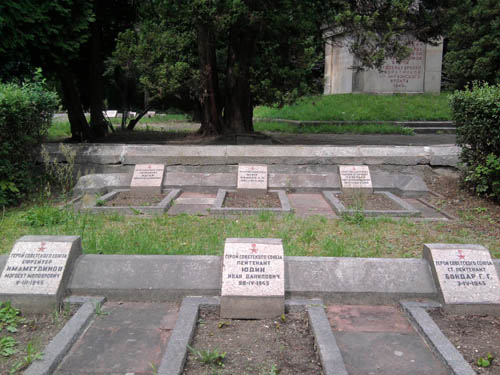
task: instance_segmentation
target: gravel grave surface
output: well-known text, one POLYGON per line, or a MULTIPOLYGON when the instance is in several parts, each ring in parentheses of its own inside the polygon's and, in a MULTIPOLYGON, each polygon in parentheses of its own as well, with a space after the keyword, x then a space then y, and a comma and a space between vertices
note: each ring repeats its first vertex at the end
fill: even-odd
POLYGON ((295 375, 318 375, 323 373, 320 361, 314 349, 314 338, 310 330, 306 312, 288 313, 277 319, 251 320, 242 320, 220 319, 218 311, 210 310, 201 310, 200 315, 183 374, 188 375, 222 374, 257 375, 266 374, 295 375), (199 356, 194 353, 208 350, 226 354, 220 363, 204 364, 199 356))
POLYGON ((402 210, 402 208, 390 199, 384 195, 380 194, 355 194, 353 195, 340 193, 335 196, 344 204, 347 209, 372 210, 402 210))
POLYGON ((455 346, 465 359, 478 374, 500 375, 500 317, 487 315, 457 315, 447 314, 439 309, 428 311, 434 321, 442 331, 455 346), (489 352, 493 358, 488 367, 482 367, 477 364, 480 357, 487 359, 489 352))
POLYGON ((227 192, 223 205, 223 207, 230 208, 281 208, 281 203, 278 194, 273 192, 261 193, 249 193, 238 191, 236 192, 227 192))
POLYGON ((149 193, 141 192, 133 192, 127 191, 125 192, 120 192, 110 200, 104 202, 101 206, 112 207, 144 206, 152 206, 156 205, 162 201, 168 194, 149 193))

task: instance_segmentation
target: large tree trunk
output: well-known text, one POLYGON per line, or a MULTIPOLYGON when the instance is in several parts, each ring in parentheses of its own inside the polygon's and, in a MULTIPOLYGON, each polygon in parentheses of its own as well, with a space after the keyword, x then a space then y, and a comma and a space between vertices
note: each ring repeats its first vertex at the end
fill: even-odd
POLYGON ((241 133, 253 132, 253 108, 252 97, 250 87, 250 68, 255 48, 256 40, 256 32, 249 27, 234 26, 230 33, 230 40, 228 52, 228 56, 226 80, 226 92, 224 112, 224 122, 228 130, 232 132, 241 133))
POLYGON ((99 0, 94 0, 93 5, 96 19, 90 26, 91 35, 90 42, 89 86, 90 114, 90 121, 92 130, 96 136, 103 136, 107 134, 107 123, 103 113, 104 90, 103 83, 103 76, 104 68, 102 52, 102 41, 101 37, 102 31, 102 24, 101 5, 99 0))
POLYGON ((59 76, 62 88, 64 105, 65 105, 68 111, 68 117, 70 124, 72 136, 72 139, 77 141, 88 140, 91 138, 90 129, 84 114, 83 108, 79 91, 78 91, 74 74, 69 68, 64 67, 59 70, 59 76))
POLYGON ((199 23, 197 33, 198 52, 200 61, 200 70, 201 90, 200 101, 202 109, 201 127, 199 132, 203 135, 213 135, 222 134, 223 130, 219 88, 216 57, 216 49, 214 32, 209 25, 199 23))

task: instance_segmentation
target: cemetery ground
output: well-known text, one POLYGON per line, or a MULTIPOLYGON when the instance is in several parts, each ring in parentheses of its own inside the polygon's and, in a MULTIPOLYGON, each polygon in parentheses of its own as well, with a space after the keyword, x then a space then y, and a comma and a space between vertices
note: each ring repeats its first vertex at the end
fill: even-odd
POLYGON ((65 304, 59 309, 55 309, 49 313, 38 314, 34 313, 26 313, 17 309, 13 306, 4 302, 0 304, 0 374, 19 374, 29 366, 33 361, 43 358, 43 351, 46 346, 74 314, 78 308, 75 305, 65 304))
MULTIPOLYGON (((286 105, 280 108, 258 107, 254 110, 254 127, 257 132, 271 133, 315 134, 319 133, 342 134, 393 134, 412 135, 413 130, 403 126, 399 126, 386 122, 393 121, 451 121, 451 115, 447 102, 448 92, 440 94, 392 95, 349 94, 340 95, 316 96, 301 98, 295 105, 286 105), (300 126, 273 121, 277 119, 300 121, 323 121, 368 122, 363 124, 349 123, 333 125, 323 124, 311 126, 300 126)), ((199 124, 190 122, 190 116, 180 113, 157 114, 152 117, 143 117, 136 127, 137 132, 127 132, 119 131, 122 118, 109 118, 116 131, 107 138, 99 141, 110 142, 154 142, 211 143, 213 139, 199 139, 192 134, 199 128, 199 124)), ((70 137, 69 124, 64 116, 57 119, 49 130, 49 140, 55 141, 70 137)))
POLYGON ((500 258, 500 206, 487 200, 476 197, 461 189, 457 177, 435 176, 428 178, 426 182, 431 190, 441 195, 426 198, 439 209, 453 216, 456 220, 441 222, 414 221, 409 218, 398 219, 382 217, 374 218, 360 216, 333 218, 322 216, 301 217, 293 213, 280 216, 265 212, 249 216, 223 217, 186 215, 147 217, 140 215, 125 216, 118 214, 101 214, 97 215, 60 209, 61 200, 35 197, 35 201, 16 208, 3 211, 0 216, 0 254, 8 253, 17 239, 24 235, 78 235, 82 237, 83 248, 86 253, 127 254, 222 255, 224 238, 233 237, 264 238, 282 238, 286 255, 294 256, 373 257, 397 258, 421 257, 422 243, 479 243, 489 248, 493 257, 500 258))

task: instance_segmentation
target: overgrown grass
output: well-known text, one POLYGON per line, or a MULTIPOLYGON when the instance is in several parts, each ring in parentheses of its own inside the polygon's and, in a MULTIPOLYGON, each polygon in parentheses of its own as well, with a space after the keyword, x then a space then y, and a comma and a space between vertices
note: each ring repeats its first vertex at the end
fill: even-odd
POLYGON ((85 253, 120 254, 145 254, 222 255, 225 238, 232 237, 282 238, 286 255, 293 256, 374 257, 420 257, 423 243, 441 242, 446 243, 478 243, 488 247, 494 257, 500 257, 500 239, 492 237, 468 227, 457 228, 455 223, 412 222, 404 220, 398 221, 386 218, 338 219, 329 219, 322 217, 301 218, 294 215, 278 216, 269 213, 253 216, 243 216, 236 218, 201 217, 184 215, 147 218, 142 216, 98 215, 61 210, 46 204, 9 210, 0 215, 0 253, 8 253, 17 239, 24 235, 81 235, 85 253))
POLYGON ((406 95, 402 94, 386 95, 364 94, 350 94, 304 97, 295 104, 277 108, 262 106, 254 109, 254 116, 262 118, 277 118, 308 121, 326 121, 330 120, 347 121, 390 121, 433 120, 451 120, 451 113, 446 92, 440 94, 420 94, 406 95))
POLYGON ((389 124, 384 124, 342 125, 298 125, 274 122, 254 122, 254 129, 257 131, 280 132, 284 133, 305 134, 317 134, 321 133, 338 134, 352 133, 355 134, 392 134, 413 135, 414 133, 413 129, 389 124))

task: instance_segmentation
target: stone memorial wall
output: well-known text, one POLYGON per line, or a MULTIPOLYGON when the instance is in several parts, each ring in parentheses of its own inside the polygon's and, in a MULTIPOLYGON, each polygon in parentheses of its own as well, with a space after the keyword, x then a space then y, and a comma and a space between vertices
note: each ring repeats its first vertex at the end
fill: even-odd
POLYGON ((325 43, 325 79, 324 94, 337 94, 358 92, 363 93, 419 93, 430 92, 439 93, 441 84, 442 48, 442 43, 436 46, 425 44, 415 40, 409 46, 412 50, 411 55, 405 60, 399 63, 394 59, 387 60, 380 71, 372 69, 357 72, 353 67, 359 65, 358 58, 348 50, 352 39, 347 38, 339 40, 335 40, 325 43))

